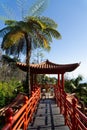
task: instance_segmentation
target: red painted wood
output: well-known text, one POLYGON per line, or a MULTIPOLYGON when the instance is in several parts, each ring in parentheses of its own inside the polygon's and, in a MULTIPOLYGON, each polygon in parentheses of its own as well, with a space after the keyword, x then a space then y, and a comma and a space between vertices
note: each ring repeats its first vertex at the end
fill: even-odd
POLYGON ((57 92, 56 89, 56 87, 54 87, 54 91, 56 100, 56 102, 60 102, 57 104, 61 104, 57 106, 60 106, 60 111, 63 115, 64 113, 65 120, 65 124, 69 126, 70 130, 87 130, 87 118, 77 107, 76 101, 75 97, 72 101, 72 104, 67 98, 66 94, 62 89, 61 92, 59 88, 57 92), (59 100, 60 99, 62 100, 59 100))
POLYGON ((35 89, 35 92, 33 92, 31 97, 30 98, 29 100, 28 97, 25 96, 24 99, 24 104, 14 116, 13 113, 13 112, 11 108, 9 108, 6 112, 6 117, 7 121, 5 125, 2 129, 3 130, 18 130, 20 129, 27 130, 29 123, 32 121, 34 112, 36 111, 37 105, 40 99, 40 88, 35 89))

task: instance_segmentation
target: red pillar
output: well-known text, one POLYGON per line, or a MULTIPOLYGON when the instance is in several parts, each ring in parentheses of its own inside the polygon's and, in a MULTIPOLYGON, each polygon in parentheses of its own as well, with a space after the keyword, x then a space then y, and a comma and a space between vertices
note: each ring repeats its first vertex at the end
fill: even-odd
POLYGON ((77 130, 76 117, 76 112, 75 108, 76 110, 77 100, 76 99, 72 99, 73 107, 72 120, 72 130, 77 130))
POLYGON ((58 74, 58 88, 60 85, 60 74, 58 74))
POLYGON ((61 101, 61 89, 60 80, 60 76, 62 75, 58 74, 58 82, 57 95, 57 103, 60 107, 61 101))
POLYGON ((64 92, 64 73, 63 73, 61 78, 62 82, 62 89, 64 92))

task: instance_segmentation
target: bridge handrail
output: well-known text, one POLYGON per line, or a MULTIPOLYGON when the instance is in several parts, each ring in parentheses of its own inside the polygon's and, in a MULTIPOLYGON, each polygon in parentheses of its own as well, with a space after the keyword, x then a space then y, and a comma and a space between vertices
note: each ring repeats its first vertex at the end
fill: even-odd
POLYGON ((68 125, 68 128, 69 126, 70 130, 79 130, 77 129, 82 130, 87 130, 87 117, 84 115, 86 114, 84 114, 78 109, 77 104, 77 99, 74 97, 71 101, 71 103, 67 98, 67 93, 66 95, 65 91, 64 91, 59 87, 58 89, 58 86, 55 86, 54 89, 55 97, 57 104, 60 108, 60 112, 64 115, 65 119, 65 124, 68 125))
POLYGON ((1 129, 4 130, 12 130, 21 129, 21 128, 25 130, 27 130, 29 124, 32 120, 34 113, 37 107, 37 105, 40 99, 40 88, 38 88, 34 91, 36 92, 33 92, 31 98, 30 96, 29 100, 27 96, 24 97, 25 102, 24 100, 24 104, 18 111, 15 115, 13 115, 13 111, 12 108, 9 108, 7 111, 7 113, 9 113, 7 118, 5 126, 1 129))

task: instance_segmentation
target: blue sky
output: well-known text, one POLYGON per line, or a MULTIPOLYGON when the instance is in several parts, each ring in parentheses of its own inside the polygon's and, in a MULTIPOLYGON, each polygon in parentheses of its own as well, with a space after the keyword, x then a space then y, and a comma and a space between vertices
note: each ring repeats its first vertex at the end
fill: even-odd
MULTIPOLYGON (((87 82, 87 70, 86 72, 87 66, 87 58, 86 54, 87 50, 87 0, 53 0, 49 0, 49 4, 47 8, 42 14, 43 16, 47 16, 53 19, 58 25, 58 26, 57 30, 61 33, 62 37, 62 39, 61 40, 57 40, 53 39, 53 43, 51 45, 51 50, 50 52, 45 54, 45 58, 55 63, 62 64, 68 64, 72 63, 81 62, 80 66, 74 72, 68 73, 69 76, 74 77, 78 76, 79 74, 83 75, 84 78, 87 82)), ((1 0, 0 3, 6 3, 9 7, 11 6, 14 10, 15 8, 15 0, 11 3, 13 1, 9 0, 1 0)), ((1 8, 0 9, 0 15, 5 15, 5 14, 1 8)), ((17 19, 18 18, 20 17, 17 10, 15 10, 16 14, 17 19)), ((1 21, 0 23, 0 29, 2 28, 4 24, 3 25, 1 21)), ((29 5, 31 6, 31 1, 33 0, 27 0, 29 1, 29 5)))

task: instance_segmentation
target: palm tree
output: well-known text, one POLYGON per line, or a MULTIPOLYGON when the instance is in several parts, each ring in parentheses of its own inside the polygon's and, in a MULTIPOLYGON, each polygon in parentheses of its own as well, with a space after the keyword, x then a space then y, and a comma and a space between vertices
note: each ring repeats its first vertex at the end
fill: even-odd
POLYGON ((27 75, 26 82, 27 80, 26 92, 29 92, 29 96, 31 94, 30 79, 30 69, 29 65, 30 63, 31 49, 34 48, 43 48, 49 50, 50 48, 50 44, 52 41, 52 37, 57 38, 57 39, 61 37, 60 33, 56 30, 57 26, 57 24, 51 19, 47 17, 33 16, 27 16, 21 21, 9 20, 5 20, 5 23, 6 27, 0 30, 0 34, 3 38, 1 46, 4 51, 5 49, 6 54, 13 55, 19 54, 18 55, 18 57, 21 52, 25 53, 26 51, 26 59, 27 71, 27 75))
POLYGON ((66 91, 71 93, 76 92, 81 89, 81 83, 80 82, 82 81, 83 77, 80 75, 78 75, 78 77, 74 79, 73 77, 71 80, 67 80, 66 79, 65 86, 66 91))

